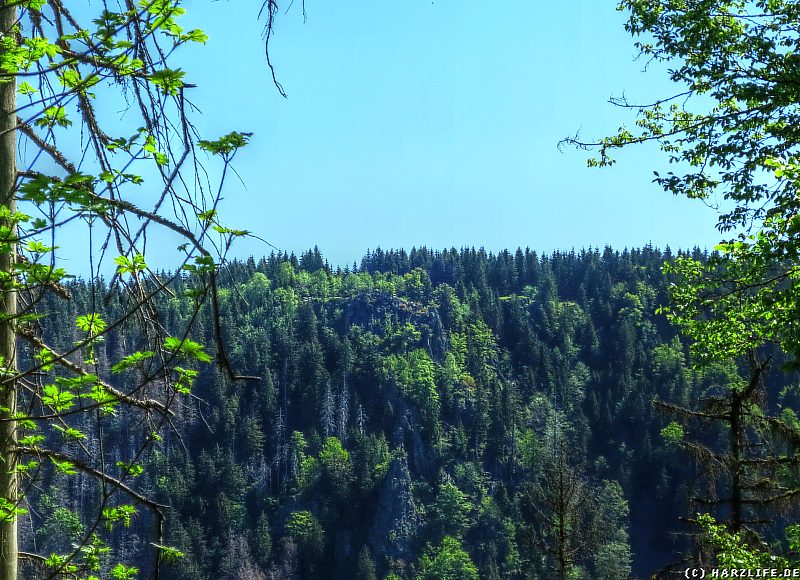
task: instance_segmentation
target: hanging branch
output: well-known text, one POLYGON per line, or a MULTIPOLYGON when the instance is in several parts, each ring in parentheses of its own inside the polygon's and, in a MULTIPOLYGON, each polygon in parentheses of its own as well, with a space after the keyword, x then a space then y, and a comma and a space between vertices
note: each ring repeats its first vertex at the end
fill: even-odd
MULTIPOLYGON (((99 541, 99 515, 79 544, 43 560, 17 541, 16 518, 35 502, 42 481, 74 475, 55 466, 26 469, 23 457, 45 458, 68 464, 99 482, 104 494, 97 507, 99 514, 117 491, 150 508, 158 521, 152 575, 158 577, 163 547, 163 507, 129 482, 107 473, 107 436, 134 416, 140 418, 141 432, 126 433, 136 451, 122 463, 135 473, 161 428, 170 427, 180 400, 188 397, 200 366, 213 360, 201 344, 192 340, 194 321, 208 299, 217 364, 230 380, 259 380, 235 373, 224 343, 216 278, 232 241, 249 233, 229 228, 219 221, 218 208, 227 171, 237 150, 247 144, 249 134, 234 132, 217 139, 201 139, 186 112, 184 71, 170 66, 174 52, 186 43, 205 43, 205 33, 181 28, 182 0, 126 1, 118 13, 106 5, 86 25, 59 0, 0 5, 0 216, 0 283, 4 305, 0 314, 0 332, 7 347, 2 353, 0 424, 0 461, 8 466, 0 477, 0 580, 16 579, 18 558, 45 564, 54 578, 77 567, 101 575, 108 562, 93 561, 83 549, 99 541), (64 227, 88 227, 88 297, 79 286, 71 286, 58 242, 73 235, 64 227), (146 263, 147 240, 157 229, 180 237, 186 244, 172 274, 162 279, 146 263), (52 323, 45 315, 58 300, 71 300, 78 310, 74 321, 77 340, 62 344, 49 334, 52 323), (156 302, 163 298, 189 302, 191 314, 178 329, 160 321, 156 302), (202 150, 224 161, 218 185, 194 155, 202 150), (95 100, 109 101, 122 95, 125 119, 109 118, 110 106, 96 107, 95 100), (109 353, 102 341, 112 337, 126 344, 123 353, 109 353), (64 449, 74 441, 89 460, 77 459, 64 449), (106 288, 99 274, 112 268, 113 278, 106 288), (183 296, 174 289, 189 285, 192 296, 183 296), (141 183, 159 185, 143 196, 141 183), (21 492, 20 478, 29 478, 30 484, 21 492)), ((285 96, 269 56, 268 45, 277 12, 277 2, 269 0, 265 5, 267 63, 278 91, 285 96)), ((133 568, 119 561, 122 571, 133 568)))

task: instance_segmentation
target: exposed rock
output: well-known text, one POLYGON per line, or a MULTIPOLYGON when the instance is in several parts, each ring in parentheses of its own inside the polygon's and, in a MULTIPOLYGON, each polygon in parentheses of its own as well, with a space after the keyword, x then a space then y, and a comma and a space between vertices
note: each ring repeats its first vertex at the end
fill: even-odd
POLYGON ((418 525, 417 511, 412 496, 411 486, 412 482, 405 453, 398 455, 391 461, 387 475, 381 487, 377 508, 370 535, 370 546, 377 557, 386 557, 391 560, 403 560, 407 562, 414 558, 411 549, 418 525))

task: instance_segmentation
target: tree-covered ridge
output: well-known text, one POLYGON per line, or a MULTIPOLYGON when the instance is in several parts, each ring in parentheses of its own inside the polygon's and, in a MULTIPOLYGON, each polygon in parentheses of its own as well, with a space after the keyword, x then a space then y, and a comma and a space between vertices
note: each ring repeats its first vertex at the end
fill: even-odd
MULTIPOLYGON (((530 250, 493 254, 478 250, 370 252, 351 269, 333 271, 318 252, 231 263, 220 277, 219 310, 230 363, 243 374, 263 377, 259 382, 232 382, 211 366, 200 371, 181 420, 149 457, 139 485, 169 507, 167 540, 186 554, 166 573, 169 578, 523 578, 554 577, 621 578, 652 573, 684 547, 670 535, 704 482, 683 452, 673 419, 653 404, 657 400, 683 406, 738 379, 738 368, 722 364, 695 371, 688 363, 688 347, 656 309, 666 301, 666 283, 660 267, 672 254, 648 247, 619 253, 610 249, 538 255, 530 250)), ((91 501, 92 486, 74 484, 72 489, 45 488, 30 519, 34 537, 56 549, 87 526, 57 506, 91 501)), ((163 326, 177 329, 193 311, 195 299, 178 283, 157 308, 163 326)), ((42 320, 44 335, 57 344, 70 343, 73 313, 61 310, 42 320)), ((209 307, 205 307, 191 338, 212 343, 215 328, 209 307)), ((98 356, 101 365, 134 338, 111 333, 98 356)), ((124 539, 132 555, 144 553, 135 533, 147 523, 141 516, 124 539)), ((89 294, 86 284, 71 287, 76 313, 89 294)), ((108 441, 123 454, 136 436, 131 425, 131 441, 108 441)))

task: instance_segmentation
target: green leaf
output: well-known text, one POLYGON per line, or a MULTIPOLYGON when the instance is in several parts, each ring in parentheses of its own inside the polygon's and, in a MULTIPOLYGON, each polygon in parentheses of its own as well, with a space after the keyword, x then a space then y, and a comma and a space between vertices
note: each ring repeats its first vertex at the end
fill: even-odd
POLYGON ((36 254, 41 254, 48 253, 53 251, 58 248, 55 246, 47 246, 41 242, 36 240, 32 240, 28 242, 26 247, 27 251, 36 254))
POLYGON ((11 521, 17 518, 18 516, 27 514, 29 512, 25 509, 20 507, 17 503, 9 501, 8 498, 0 497, 0 521, 4 522, 11 521))
POLYGON ((42 7, 47 3, 47 0, 22 0, 21 4, 24 8, 38 12, 41 11, 42 7))
POLYGON ((20 445, 31 447, 36 447, 40 443, 44 442, 45 438, 43 435, 36 434, 34 435, 29 435, 20 439, 19 442, 20 445))
POLYGON ((74 466, 70 461, 59 461, 51 457, 51 461, 60 473, 67 475, 76 475, 77 471, 74 466))
POLYGON ((142 474, 144 470, 142 466, 134 463, 130 464, 122 461, 117 461, 116 466, 122 471, 124 475, 132 477, 136 477, 142 474))
POLYGON ((41 399, 43 404, 50 406, 55 412, 61 412, 70 409, 74 404, 76 396, 72 392, 60 390, 57 385, 51 384, 44 387, 41 399))
POLYGON ((151 351, 138 351, 125 357, 111 367, 111 373, 118 374, 134 366, 140 365, 145 361, 153 357, 155 353, 151 351))
POLYGON ((136 576, 139 571, 136 567, 131 566, 131 567, 126 566, 119 562, 111 571, 111 576, 117 580, 135 580, 136 576))
POLYGON ((184 553, 175 548, 163 545, 157 544, 151 544, 155 547, 161 552, 161 559, 166 565, 174 564, 180 559, 185 557, 184 553))
POLYGON ((78 569, 77 565, 67 563, 67 557, 52 553, 45 561, 45 565, 48 567, 58 571, 63 574, 68 574, 75 573, 78 569))
POLYGON ((62 106, 51 106, 46 108, 41 117, 37 118, 34 122, 35 126, 42 127, 51 128, 55 126, 68 127, 73 123, 66 115, 66 109, 62 106))
POLYGON ((64 427, 57 425, 52 425, 53 428, 60 432, 63 438, 68 441, 78 441, 86 438, 85 434, 79 430, 71 427, 64 427))
POLYGON ((189 339, 179 339, 175 337, 167 337, 164 343, 164 349, 182 358, 191 359, 201 362, 211 362, 211 356, 204 351, 204 347, 200 344, 189 339))
POLYGON ((30 95, 40 92, 28 83, 23 81, 18 84, 17 89, 18 92, 23 95, 30 95))
POLYGON ((232 132, 216 140, 200 140, 198 144, 200 148, 215 155, 219 155, 226 159, 230 159, 239 148, 244 147, 248 142, 253 133, 232 132))
POLYGON ((180 367, 175 367, 174 370, 176 372, 177 376, 174 386, 177 391, 182 394, 189 394, 191 391, 191 387, 198 374, 196 370, 187 369, 180 367))
POLYGON ((15 468, 17 473, 21 475, 35 470, 37 469, 39 465, 38 461, 34 460, 31 460, 25 463, 21 463, 17 464, 15 468))
POLYGON ((39 360, 42 366, 41 369, 44 371, 48 371, 52 369, 52 361, 56 358, 54 353, 48 348, 42 348, 39 353, 35 355, 35 358, 39 360))
POLYGON ((120 275, 129 274, 134 274, 148 269, 143 255, 136 253, 131 259, 126 256, 118 256, 114 258, 114 261, 117 265, 117 271, 120 275))
POLYGON ((155 72, 148 76, 148 80, 154 85, 160 89, 162 93, 173 96, 177 95, 179 89, 183 87, 183 79, 185 72, 179 69, 172 69, 166 68, 155 72))
POLYGON ((204 211, 197 214, 197 218, 202 221, 207 221, 205 222, 212 221, 216 217, 217 211, 213 209, 204 211))
POLYGON ((208 37, 204 31, 200 29, 194 29, 187 32, 183 37, 182 35, 182 40, 186 40, 192 42, 204 44, 208 41, 208 37))
POLYGON ((131 505, 122 505, 114 507, 102 509, 102 517, 106 522, 106 527, 111 530, 116 523, 122 523, 125 527, 129 527, 133 516, 138 512, 135 507, 131 505))
POLYGON ((96 313, 90 313, 92 314, 83 315, 76 317, 76 324, 78 328, 90 336, 95 336, 103 332, 106 327, 106 323, 100 315, 96 313))

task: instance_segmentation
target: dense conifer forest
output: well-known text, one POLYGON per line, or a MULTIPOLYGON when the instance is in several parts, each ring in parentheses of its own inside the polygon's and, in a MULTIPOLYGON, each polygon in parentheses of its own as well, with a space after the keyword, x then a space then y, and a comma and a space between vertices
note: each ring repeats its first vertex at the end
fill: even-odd
MULTIPOLYGON (((243 54, 244 27, 225 43, 225 59, 173 55, 177 49, 209 41, 202 28, 184 29, 182 0, 76 3, 57 0, 10 0, 0 3, 0 580, 322 580, 625 579, 629 578, 796 577, 800 572, 800 115, 800 3, 795 0, 618 0, 638 57, 670 80, 671 91, 654 83, 655 95, 609 99, 629 115, 612 135, 584 138, 578 132, 558 144, 589 152, 588 167, 612 166, 620 150, 653 145, 666 164, 653 162, 653 181, 666 192, 705 203, 716 217, 715 252, 604 248, 565 252, 375 249, 348 268, 331 267, 319 250, 232 262, 234 240, 269 235, 297 247, 266 221, 254 232, 229 226, 220 214, 237 152, 274 119, 243 54), (199 87, 178 64, 192 62, 210 72, 222 96, 211 135, 197 121, 199 87), (217 134, 216 118, 234 119, 256 126, 217 134), (154 272, 153 251, 172 271, 154 272)), ((489 49, 516 33, 482 7, 473 33, 452 5, 424 42, 405 34, 406 22, 431 24, 435 15, 413 11, 355 18, 335 8, 335 35, 304 53, 326 52, 354 30, 377 31, 385 18, 414 46, 361 38, 352 59, 329 57, 331 79, 398 80, 397 91, 347 83, 347 99, 300 100, 303 123, 285 124, 301 152, 292 156, 321 180, 295 189, 295 175, 275 180, 279 159, 261 149, 254 179, 290 202, 274 212, 304 238, 325 239, 312 220, 297 218, 294 199, 315 207, 351 208, 333 193, 357 180, 356 199, 401 201, 409 210, 407 239, 421 239, 419 229, 444 223, 433 204, 423 217, 413 193, 455 192, 461 200, 497 191, 517 192, 497 206, 552 220, 552 209, 524 197, 554 190, 603 196, 591 183, 565 180, 532 143, 518 135, 549 135, 544 116, 556 106, 572 120, 593 115, 557 91, 594 78, 571 64, 548 76, 552 38, 530 33, 532 20, 567 22, 566 38, 581 39, 581 7, 513 19, 544 47, 495 50, 512 72, 491 81, 489 49), (406 76, 442 48, 453 56, 449 29, 457 29, 469 50, 446 66, 498 91, 493 97, 443 77, 406 76), (359 122, 424 155, 398 164, 395 143, 356 136, 346 113, 359 94, 370 94, 374 112, 358 110, 359 122), (386 119, 403 121, 446 121, 396 139, 386 119), (486 182, 438 184, 443 177, 468 177, 469 159, 479 159, 486 182), (332 144, 350 165, 343 173, 327 172, 332 144), (370 65, 356 57, 385 43, 407 63, 376 52, 370 65), (455 106, 452 87, 481 101, 479 108, 455 106), (363 167, 389 176, 384 187, 361 177, 363 167), (520 84, 522 65, 535 66, 534 85, 520 84), (373 166, 353 143, 380 152, 373 166), (512 123, 485 116, 486 108, 509 113, 512 123), (317 120, 341 112, 339 130, 317 120), (442 134, 459 145, 440 157, 442 134), (304 156, 313 143, 326 161, 304 156), (510 170, 520 187, 498 178, 510 170)), ((274 25, 293 5, 256 1, 261 67, 281 97, 287 97, 272 59, 274 25)), ((676 215, 625 200, 629 224, 655 219, 668 229, 643 239, 675 240, 674 227, 697 234, 676 215)), ((569 239, 620 239, 580 230, 598 222, 589 210, 570 220, 569 239)), ((465 231, 486 226, 491 241, 502 220, 463 221, 446 207, 447 219, 465 231)), ((252 196, 230 214, 261 216, 268 206, 252 196)), ((614 64, 605 37, 593 56, 614 64)), ((328 79, 328 68, 301 71, 306 78, 328 79)), ((545 224, 516 223, 516 233, 545 224)), ((395 213, 379 203, 370 215, 395 213)))
MULTIPOLYGON (((543 120, 557 108, 576 124, 593 114, 561 94, 593 80, 578 66, 545 67, 562 38, 583 39, 581 6, 519 18, 512 6, 517 32, 482 6, 472 33, 453 4, 446 15, 428 30, 431 42, 405 34, 407 24, 436 23, 433 13, 346 14, 336 6, 335 34, 306 55, 330 51, 345 36, 359 36, 358 50, 329 56, 328 69, 301 70, 324 85, 305 85, 307 96, 329 90, 329 79, 367 79, 373 85, 343 83, 348 94, 299 102, 303 122, 291 121, 274 134, 272 108, 245 61, 245 27, 234 28, 223 59, 173 55, 179 47, 206 44, 203 29, 184 27, 182 0, 102 1, 14 0, 0 3, 0 580, 581 580, 686 577, 796 577, 800 573, 800 3, 795 0, 618 0, 634 48, 672 87, 609 100, 627 113, 613 135, 584 138, 578 132, 558 143, 589 153, 588 167, 611 167, 619 151, 650 144, 665 163, 652 162, 654 182, 667 193, 703 202, 712 210, 720 237, 711 254, 650 248, 539 253, 530 250, 370 250, 360 263, 333 269, 318 250, 232 262, 237 238, 283 237, 282 245, 297 247, 267 221, 256 232, 230 227, 223 202, 238 151, 267 125, 276 145, 289 134, 318 181, 298 185, 291 168, 282 182, 272 169, 282 161, 262 148, 254 180, 281 196, 277 217, 290 223, 300 238, 325 238, 314 220, 297 218, 296 198, 310 207, 351 208, 333 193, 355 182, 354 199, 402 201, 410 230, 400 239, 422 239, 426 223, 485 228, 495 241, 500 221, 478 216, 475 222, 431 206, 423 217, 413 192, 485 198, 487 192, 517 192, 498 203, 520 216, 541 215, 538 226, 516 222, 514 236, 543 224, 554 209, 524 198, 555 190, 601 198, 593 183, 567 180, 523 134, 552 137, 543 120), (470 82, 407 75, 440 49, 453 56, 449 31, 457 29, 469 51, 441 66, 468 75, 470 82), (202 102, 195 78, 177 64, 205 67, 223 96, 214 115, 213 135, 196 122, 202 102), (491 49, 501 37, 538 39, 543 49, 514 42, 494 53, 511 69, 489 76, 491 49), (564 37, 531 35, 533 21, 568 23, 564 37), (456 176, 470 178, 461 168, 478 159, 487 181, 439 183, 456 176), (349 31, 381 31, 381 20, 391 21, 406 42, 376 33, 374 42, 349 31), (428 124, 397 139, 387 120, 428 124), (245 130, 220 132, 215 120, 239 118, 245 130), (383 141, 350 132, 354 123, 376 128, 383 141), (463 108, 453 100, 453 91, 480 99, 463 108), (337 147, 345 172, 327 172, 337 147), (341 114, 339 130, 316 120, 341 114), (351 95, 370 94, 371 114, 351 95), (172 272, 154 272, 153 251, 172 272), (398 164, 400 150, 423 152, 398 164), (372 165, 359 146, 379 153, 372 165), (304 155, 311 144, 326 161, 304 155)), ((270 47, 277 20, 293 7, 260 0, 251 16, 262 28, 259 66, 286 98, 270 47)), ((645 239, 677 240, 678 215, 624 201, 628 223, 653 219, 668 228, 645 239)), ((588 210, 561 230, 579 239, 611 240, 588 210)), ((252 196, 229 216, 267 212, 267 204, 252 196)), ((612 42, 598 42, 592 56, 613 64, 612 42)), ((392 205, 369 205, 371 215, 393 214, 392 205)), ((231 9, 225 19, 245 24, 231 9)))
MULTIPOLYGON (((166 508, 166 541, 183 553, 160 577, 174 580, 297 578, 375 579, 380 578, 621 578, 648 576, 681 556, 687 546, 682 516, 691 516, 710 489, 727 485, 707 472, 684 448, 693 428, 674 413, 733 384, 747 373, 732 363, 693 368, 686 342, 656 309, 666 303, 668 278, 661 271, 672 252, 648 247, 619 251, 610 248, 540 254, 526 249, 495 254, 477 249, 372 251, 351 268, 332 270, 318 250, 230 263, 219 276, 219 319, 231 367, 260 380, 230 381, 217 365, 200 365, 189 397, 160 441, 145 453, 135 486, 166 508)), ((20 522, 23 549, 60 553, 81 542, 93 524, 81 510, 96 503, 99 484, 87 476, 56 472, 29 491, 30 512, 20 522)), ((103 303, 110 320, 118 303, 102 281, 70 283, 71 301, 44 303, 40 330, 46 342, 65 349, 80 339, 74 320, 93 303, 103 303)), ((97 419, 123 437, 104 440, 102 453, 110 466, 131 455, 150 430, 123 412, 97 419)), ((122 560, 146 566, 154 521, 140 509, 127 527, 113 531, 122 560)), ((184 328, 199 296, 187 291, 185 274, 151 312, 167 330, 184 328)), ((97 349, 99 369, 134 349, 143 337, 111 330, 97 349)), ((189 339, 214 344, 212 307, 204 303, 189 339)), ((778 391, 793 377, 770 370, 770 408, 779 409, 778 391)), ((117 380, 135 382, 142 369, 130 361, 117 380)), ((710 429, 696 436, 725 446, 724 436, 710 429)))

